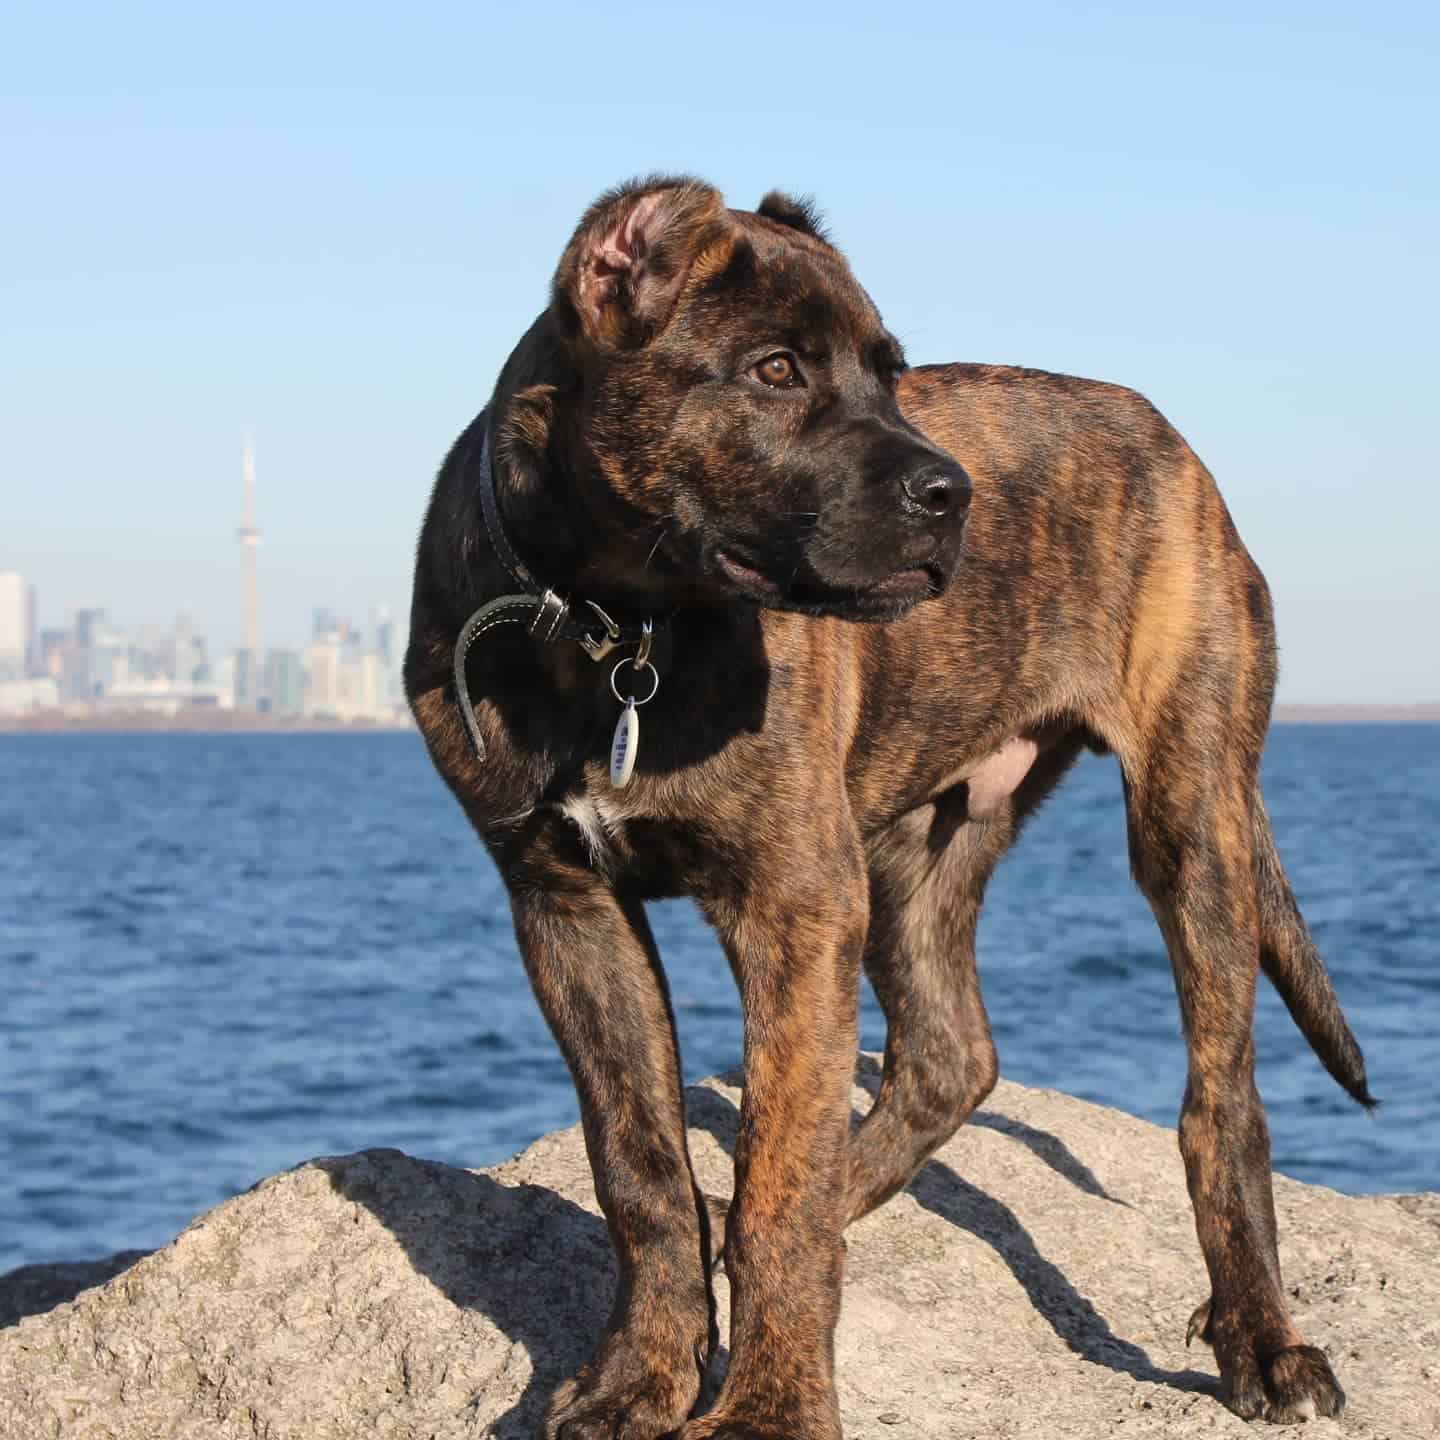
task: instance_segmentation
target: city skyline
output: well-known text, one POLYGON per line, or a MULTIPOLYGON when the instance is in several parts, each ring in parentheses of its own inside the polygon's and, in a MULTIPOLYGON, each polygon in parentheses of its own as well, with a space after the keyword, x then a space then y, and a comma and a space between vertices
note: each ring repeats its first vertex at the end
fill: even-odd
MULTIPOLYGON (((312 610, 308 643, 302 646, 260 645, 253 576, 245 576, 243 614, 247 645, 211 648, 204 627, 183 611, 168 622, 151 620, 135 625, 118 624, 105 606, 74 607, 60 626, 43 624, 35 587, 20 572, 0 570, 0 718, 33 715, 198 717, 219 712, 240 712, 287 722, 301 719, 390 724, 407 722, 400 677, 401 641, 389 607, 383 603, 371 608, 363 626, 323 605, 312 610)), ((241 545, 252 554, 254 524, 240 529, 241 545)))
MULTIPOLYGON (((165 613, 150 613, 110 601, 105 595, 91 594, 78 601, 46 605, 46 594, 21 568, 7 565, 0 554, 0 575, 19 574, 36 596, 36 632, 71 627, 77 615, 92 611, 103 612, 111 622, 128 630, 174 624, 177 619, 188 620, 199 630, 216 638, 216 649, 227 653, 239 648, 243 630, 238 599, 233 603, 238 615, 215 620, 179 603, 165 613)), ((262 629, 262 651, 272 648, 302 649, 316 610, 323 609, 337 614, 356 609, 323 598, 286 615, 281 626, 262 629)), ((360 610, 366 617, 365 623, 353 622, 362 633, 374 614, 386 610, 397 629, 408 624, 408 604, 402 611, 387 599, 370 601, 360 610)), ((236 567, 233 588, 239 594, 240 570, 236 567)))
MULTIPOLYGON (((248 427, 238 432, 239 523, 229 531, 232 543, 239 542, 234 570, 234 613, 219 619, 199 615, 181 604, 165 614, 128 615, 113 608, 98 595, 87 595, 47 609, 41 597, 44 588, 20 567, 5 564, 6 556, 0 551, 0 664, 4 663, 10 639, 6 626, 16 602, 4 589, 11 578, 25 590, 31 634, 73 627, 76 617, 95 612, 128 630, 185 622, 198 626, 202 633, 219 633, 221 651, 299 649, 307 632, 313 636, 315 615, 340 609, 329 598, 308 605, 308 622, 296 614, 271 637, 264 630, 264 589, 268 577, 258 553, 266 536, 260 523, 261 503, 254 429, 248 427)), ((392 627, 396 608, 389 599, 371 603, 363 613, 392 627)), ((216 576, 223 583, 223 566, 216 576)))

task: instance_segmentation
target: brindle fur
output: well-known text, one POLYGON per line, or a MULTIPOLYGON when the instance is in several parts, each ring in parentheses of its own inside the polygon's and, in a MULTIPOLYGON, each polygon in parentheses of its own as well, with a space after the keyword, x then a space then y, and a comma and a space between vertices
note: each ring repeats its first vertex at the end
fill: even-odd
POLYGON ((1306 1345, 1287 1314, 1278 1267, 1266 1124, 1254 1082, 1252 1015, 1257 974, 1264 968, 1335 1078, 1366 1103, 1365 1070, 1277 859, 1257 780, 1277 666, 1269 595, 1209 475, 1174 429, 1133 391, 1035 371, 967 364, 904 370, 898 347, 805 206, 771 195, 756 214, 731 211, 700 182, 656 179, 612 191, 587 213, 559 266, 551 304, 511 355, 492 398, 440 471, 419 547, 405 684, 426 745, 505 877, 526 972, 576 1081, 595 1184, 619 1260, 616 1308, 592 1360, 555 1395, 547 1437, 838 1437, 833 1351, 847 1223, 895 1194, 992 1089, 998 1066, 975 969, 975 923, 988 876, 1018 830, 1084 747, 1114 751, 1123 772, 1133 869, 1160 922, 1173 962, 1190 1062, 1179 1137, 1212 1293, 1191 1324, 1216 1350, 1226 1404, 1247 1418, 1337 1414, 1345 1398, 1321 1352, 1306 1345), (717 1246, 688 1156, 673 1015, 643 901, 692 894, 720 935, 744 1000, 745 1083, 724 1255, 733 1295, 730 1371, 712 1409, 690 1419, 716 1338, 709 1270, 717 1246), (449 678, 456 633, 477 606, 513 588, 484 536, 474 458, 489 426, 503 523, 534 574, 626 616, 669 615, 653 655, 661 680, 629 787, 611 788, 605 758, 616 713, 609 673, 572 643, 545 646, 511 626, 473 648, 467 675, 488 754, 476 759, 449 678), (888 1017, 885 1071, 876 1105, 852 1137, 848 1114, 862 964, 888 1017), (1017 736, 1035 740, 1039 758, 988 820, 970 816, 966 779, 1017 736), (770 350, 799 355, 805 393, 766 393, 745 368, 770 350), (874 592, 873 583, 915 562, 930 564, 936 596, 874 592), (759 576, 758 598, 716 556, 732 545, 759 576))

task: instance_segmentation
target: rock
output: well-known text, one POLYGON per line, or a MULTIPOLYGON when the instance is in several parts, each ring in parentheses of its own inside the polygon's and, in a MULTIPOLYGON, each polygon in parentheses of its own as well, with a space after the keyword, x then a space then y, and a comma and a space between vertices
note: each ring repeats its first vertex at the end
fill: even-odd
POLYGON ((0 1278, 0 1329, 13 1325, 26 1316, 46 1313, 85 1290, 102 1284, 151 1253, 143 1250, 126 1250, 101 1260, 50 1264, 36 1264, 19 1268, 0 1278))
MULTIPOLYGON (((266 1180, 201 1217, 168 1246, 109 1276, 128 1256, 94 1270, 32 1266, 0 1280, 0 1317, 35 1312, 0 1331, 0 1432, 9 1440, 152 1440, 156 1437, 265 1440, 406 1440, 532 1436, 550 1389, 585 1357, 608 1311, 614 1274, 578 1128, 545 1137, 508 1164, 471 1173, 384 1149, 313 1161, 266 1180), (90 1279, 106 1282, 54 1304, 90 1279)), ((1060 1094, 1005 1085, 899 1198, 852 1229, 838 1353, 841 1396, 849 1439, 1245 1435, 1256 1431, 1220 1407, 1209 1350, 1184 1348, 1185 1320, 1207 1291, 1173 1132, 1060 1094)), ((1440 1269, 1435 1263, 1440 1196, 1355 1198, 1276 1177, 1284 1272, 1300 1327, 1328 1353, 1351 1398, 1343 1422, 1314 1421, 1312 1436, 1421 1437, 1440 1434, 1440 1269)), ((704 1189, 726 1191, 738 1092, 715 1080, 688 1092, 694 1154, 704 1189)))

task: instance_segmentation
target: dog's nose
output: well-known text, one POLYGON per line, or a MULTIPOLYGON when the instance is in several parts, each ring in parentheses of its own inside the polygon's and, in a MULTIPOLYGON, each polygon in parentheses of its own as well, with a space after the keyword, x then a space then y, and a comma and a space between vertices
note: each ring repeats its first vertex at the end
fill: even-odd
POLYGON ((969 506, 972 489, 968 475, 959 466, 946 465, 932 467, 902 479, 902 490, 911 502, 933 518, 941 518, 955 510, 962 510, 969 506))

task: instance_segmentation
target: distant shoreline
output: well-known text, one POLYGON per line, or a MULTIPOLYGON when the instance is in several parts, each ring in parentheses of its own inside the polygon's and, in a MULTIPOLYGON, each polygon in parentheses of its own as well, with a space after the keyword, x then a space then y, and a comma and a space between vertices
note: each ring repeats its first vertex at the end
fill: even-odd
POLYGON ((0 734, 109 733, 190 733, 213 734, 244 733, 290 734, 403 732, 415 730, 408 720, 381 721, 370 719, 343 720, 333 716, 281 717, 250 711, 197 708, 172 714, 119 710, 99 712, 47 710, 17 715, 0 715, 0 734))
MULTIPOLYGON (((343 720, 336 717, 281 717, 245 711, 222 711, 199 708, 170 715, 120 710, 100 712, 42 711, 19 715, 0 715, 0 734, 109 733, 265 733, 270 734, 369 733, 414 731, 409 721, 343 720)), ((1283 704, 1275 706, 1273 722, 1280 725, 1333 724, 1440 724, 1440 703, 1419 704, 1283 704)))
POLYGON ((1311 724, 1440 723, 1440 703, 1421 704, 1279 704, 1274 707, 1273 722, 1280 724, 1311 724))

